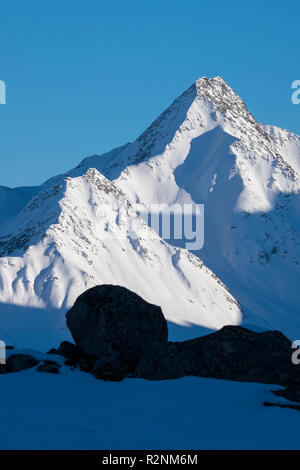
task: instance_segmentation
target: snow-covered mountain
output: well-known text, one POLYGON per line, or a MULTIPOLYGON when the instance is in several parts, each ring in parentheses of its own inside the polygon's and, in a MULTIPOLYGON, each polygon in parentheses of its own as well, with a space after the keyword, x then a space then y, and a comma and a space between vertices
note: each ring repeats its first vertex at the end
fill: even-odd
POLYGON ((38 193, 19 214, 2 227, 0 250, 0 297, 2 316, 0 335, 7 340, 24 344, 24 335, 30 347, 49 348, 57 336, 56 342, 66 336, 64 317, 65 310, 72 306, 78 295, 92 286, 103 283, 124 285, 149 301, 161 306, 167 319, 178 324, 193 324, 216 330, 224 324, 239 324, 241 317, 240 308, 235 300, 217 277, 194 255, 185 250, 167 245, 136 213, 124 193, 95 169, 89 169, 86 174, 73 178, 67 177, 58 185, 52 185, 38 193), (7 314, 7 304, 21 307, 18 313, 10 310, 7 314), (127 220, 132 220, 133 224, 127 227, 127 220), (35 317, 42 317, 42 322, 35 317))
POLYGON ((15 341, 31 328, 35 335, 28 333, 31 342, 38 334, 53 341, 58 327, 63 337, 64 313, 80 292, 93 285, 108 282, 125 285, 151 302, 161 305, 167 318, 176 323, 189 323, 211 328, 242 322, 260 326, 275 327, 294 337, 300 334, 299 253, 300 216, 299 212, 300 170, 300 138, 287 131, 257 123, 243 102, 221 77, 199 79, 185 92, 134 142, 103 155, 90 157, 64 175, 53 177, 39 188, 29 188, 33 192, 31 200, 24 198, 23 209, 15 189, 11 192, 18 202, 10 208, 11 219, 0 226, 0 285, 1 317, 0 334, 15 341), (203 249, 193 254, 171 245, 183 245, 177 240, 162 241, 134 212, 134 204, 138 203, 149 209, 153 203, 183 204, 192 202, 205 204, 205 243, 203 249), (117 207, 121 202, 136 221, 135 236, 117 237, 116 233, 121 230, 117 207), (104 226, 99 232, 99 225, 104 221, 104 226), (236 300, 242 307, 242 315, 236 300))

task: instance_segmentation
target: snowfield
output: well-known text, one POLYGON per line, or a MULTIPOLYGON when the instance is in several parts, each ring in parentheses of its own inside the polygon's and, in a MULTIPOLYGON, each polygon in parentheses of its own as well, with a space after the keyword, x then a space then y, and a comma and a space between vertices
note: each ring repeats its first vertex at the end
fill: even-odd
POLYGON ((270 391, 280 387, 267 385, 242 383, 192 377, 160 382, 129 379, 119 383, 98 381, 91 375, 64 367, 57 376, 32 370, 0 376, 1 397, 5 405, 0 408, 0 445, 1 449, 71 449, 124 449, 128 450, 143 449, 185 449, 189 450, 214 449, 299 449, 299 410, 263 406, 263 401, 274 402, 280 401, 270 391))

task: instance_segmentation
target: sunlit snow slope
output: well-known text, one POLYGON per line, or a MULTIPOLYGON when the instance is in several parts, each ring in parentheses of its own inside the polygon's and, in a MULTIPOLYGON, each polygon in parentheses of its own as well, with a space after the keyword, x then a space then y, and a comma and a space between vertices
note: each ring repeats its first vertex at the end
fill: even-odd
POLYGON ((102 283, 123 285, 141 295, 144 299, 161 306, 167 319, 178 324, 193 324, 216 329, 227 323, 236 324, 240 322, 241 312, 235 300, 221 282, 201 261, 188 251, 170 246, 157 235, 135 212, 125 194, 96 170, 90 169, 84 176, 64 179, 61 184, 42 191, 13 219, 3 227, 0 248, 0 287, 1 317, 0 336, 9 342, 42 348, 49 347, 67 334, 64 321, 64 313, 74 302, 78 295, 90 287, 102 283), (125 227, 129 217, 134 221, 129 230, 125 227))

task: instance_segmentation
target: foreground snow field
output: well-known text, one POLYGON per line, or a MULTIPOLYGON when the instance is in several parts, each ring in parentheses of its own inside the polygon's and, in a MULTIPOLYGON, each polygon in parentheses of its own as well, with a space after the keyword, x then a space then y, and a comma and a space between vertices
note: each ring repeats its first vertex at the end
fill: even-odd
POLYGON ((0 449, 189 449, 300 449, 298 433, 300 415, 298 410, 262 406, 264 401, 278 402, 278 398, 269 391, 280 388, 275 386, 224 381, 190 377, 176 380, 157 382, 129 379, 119 383, 98 381, 90 375, 63 366, 59 374, 55 375, 30 370, 0 376, 0 385, 2 404, 0 408, 0 449))

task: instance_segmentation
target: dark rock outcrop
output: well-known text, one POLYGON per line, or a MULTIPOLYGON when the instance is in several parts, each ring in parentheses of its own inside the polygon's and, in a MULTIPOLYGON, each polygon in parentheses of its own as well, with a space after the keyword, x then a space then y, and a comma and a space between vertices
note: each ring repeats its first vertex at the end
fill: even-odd
POLYGON ((86 355, 81 358, 78 364, 80 369, 85 372, 92 372, 94 369, 97 359, 95 356, 90 355, 86 355))
POLYGON ((54 348, 49 351, 48 350, 48 354, 54 354, 59 355, 67 359, 66 364, 72 366, 77 364, 83 356, 83 353, 81 349, 76 345, 67 341, 63 341, 60 345, 58 349, 54 348))
POLYGON ((78 347, 83 351, 83 355, 97 358, 94 369, 95 377, 110 380, 120 380, 130 374, 135 370, 144 347, 155 342, 166 344, 168 335, 167 324, 160 307, 150 304, 134 293, 123 287, 108 285, 103 285, 92 288, 81 295, 67 314, 67 324, 78 347))
POLYGON ((288 376, 286 380, 280 385, 284 385, 285 388, 280 390, 274 391, 273 392, 275 395, 283 397, 291 401, 297 402, 300 403, 300 365, 296 366, 294 364, 292 372, 288 375, 288 376))
POLYGON ((291 342, 281 333, 277 331, 269 331, 258 333, 236 326, 226 326, 219 331, 202 337, 180 343, 169 343, 164 345, 156 344, 149 345, 145 349, 133 376, 153 380, 157 380, 177 378, 189 375, 241 381, 280 384, 284 385, 288 382, 294 385, 300 373, 300 369, 293 365, 291 361, 291 342))
POLYGON ((36 366, 36 365, 40 362, 30 355, 26 354, 13 354, 8 358, 6 363, 4 367, 5 367, 6 372, 16 372, 28 369, 36 366))
POLYGON ((44 372, 56 374, 59 372, 60 365, 53 361, 44 360, 43 363, 44 364, 39 365, 39 367, 37 369, 38 372, 44 372))
POLYGON ((120 381, 127 376, 133 370, 128 368, 128 363, 123 360, 119 353, 115 352, 111 352, 111 353, 98 359, 95 363, 93 370, 94 376, 99 379, 115 381, 120 381))
POLYGON ((292 349, 290 340, 278 331, 254 332, 239 326, 227 326, 215 333, 183 342, 167 342, 167 324, 160 308, 147 303, 137 295, 122 287, 107 285, 93 288, 81 295, 67 314, 67 323, 77 345, 66 342, 62 343, 59 349, 49 351, 66 357, 69 365, 78 364, 81 370, 94 373, 95 378, 118 381, 128 376, 154 380, 173 379, 188 376, 210 377, 218 379, 275 384, 285 386, 284 390, 277 391, 279 395, 300 403, 300 367, 295 366, 291 361, 292 349))

